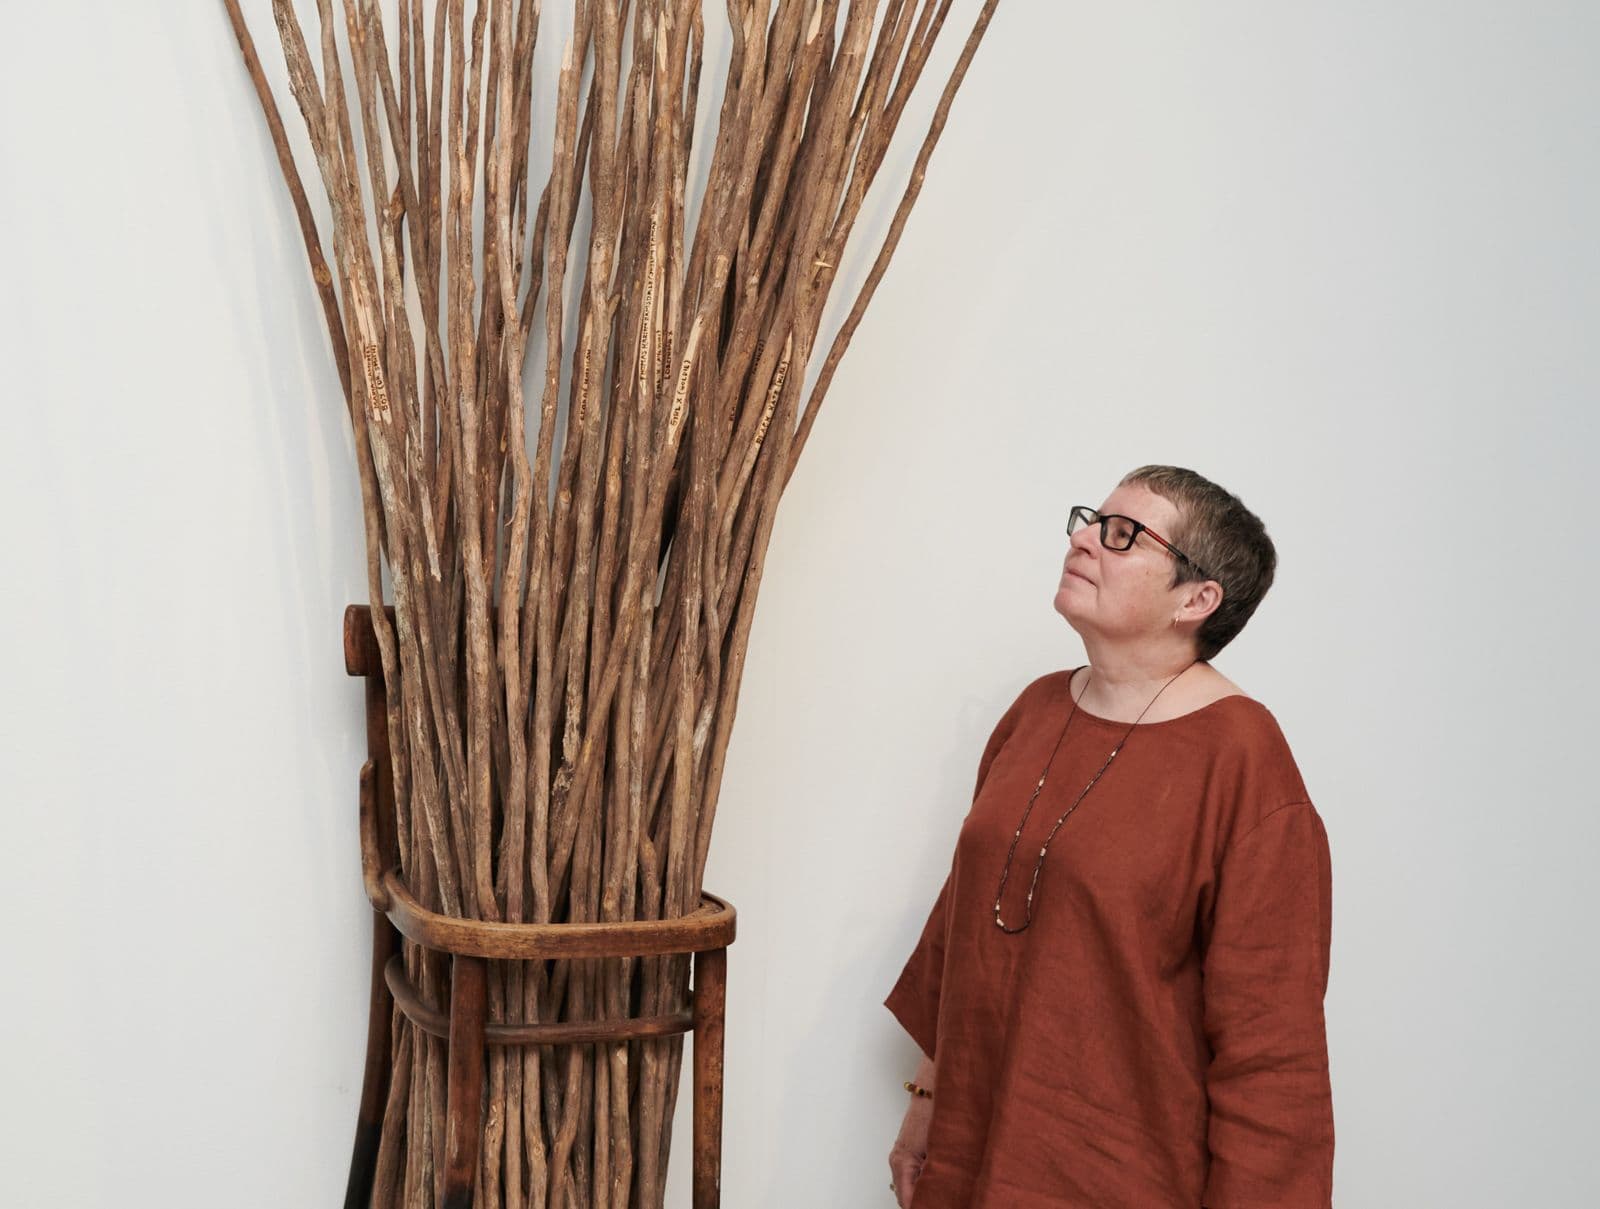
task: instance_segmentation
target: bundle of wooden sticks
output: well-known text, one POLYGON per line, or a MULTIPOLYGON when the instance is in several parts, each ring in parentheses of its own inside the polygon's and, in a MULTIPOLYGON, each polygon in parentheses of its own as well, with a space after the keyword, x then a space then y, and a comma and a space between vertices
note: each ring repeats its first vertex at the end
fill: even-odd
MULTIPOLYGON (((407 886, 430 910, 479 920, 540 923, 673 918, 697 905, 751 623, 776 509, 837 367, 892 256, 955 95, 998 2, 985 0, 944 88, 887 232, 800 408, 821 318, 855 223, 949 12, 950 0, 727 0, 731 50, 699 197, 688 197, 705 32, 699 0, 573 0, 549 122, 534 122, 540 0, 439 0, 402 0, 389 27, 372 0, 318 1, 315 50, 289 0, 271 0, 289 80, 326 196, 330 259, 238 0, 225 0, 297 213, 352 423, 365 518, 368 584, 385 685, 400 867, 407 886), (551 167, 535 204, 530 160, 547 139, 551 167), (383 609, 387 568, 395 621, 383 609)), ((683 1038, 490 1051, 478 1206, 660 1207, 683 1038)), ((487 990, 494 1020, 529 1022, 674 1011, 686 995, 686 957, 495 963, 487 990)), ((441 1161, 444 1082, 439 1041, 398 1019, 372 1205, 434 1205, 441 1161)), ((407 975, 437 1003, 448 983, 439 955, 406 945, 407 975)))

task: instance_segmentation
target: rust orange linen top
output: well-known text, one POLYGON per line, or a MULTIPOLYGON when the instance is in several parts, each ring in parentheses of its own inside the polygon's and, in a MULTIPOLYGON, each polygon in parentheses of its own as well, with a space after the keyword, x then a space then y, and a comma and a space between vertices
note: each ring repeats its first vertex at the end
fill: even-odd
MULTIPOLYGON (((1140 724, 1049 845, 1027 929, 1012 935, 994 925, 994 903, 1006 852, 1071 707, 1068 669, 1033 679, 1000 718, 981 757, 972 806, 960 829, 950 870, 922 934, 885 1004, 937 1066, 927 1156, 910 1205, 918 1209, 1329 1209, 1334 1133, 1323 1008, 1330 954, 1331 870, 1327 835, 1273 714, 1255 699, 1235 694, 1171 720, 1140 724)), ((1000 910, 1008 928, 1024 922, 1027 891, 1043 840, 1129 728, 1077 709, 1017 845, 1000 910)))

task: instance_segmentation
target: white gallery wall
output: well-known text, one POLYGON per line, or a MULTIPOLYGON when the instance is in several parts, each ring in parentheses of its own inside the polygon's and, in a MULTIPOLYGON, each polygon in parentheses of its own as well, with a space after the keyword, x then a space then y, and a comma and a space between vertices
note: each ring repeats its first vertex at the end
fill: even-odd
MULTIPOLYGON (((1600 8, 1587 2, 1004 3, 961 91, 896 258, 839 372, 785 498, 769 552, 706 881, 740 912, 729 968, 723 1202, 730 1209, 890 1209, 887 1159, 917 1051, 882 1005, 944 876, 988 729, 1024 682, 1083 660, 1078 638, 1052 608, 1070 504, 1098 504, 1123 472, 1150 461, 1187 465, 1229 487, 1264 519, 1281 556, 1276 586, 1217 666, 1278 716, 1331 837, 1335 907, 1328 1015, 1341 1209, 1577 1209, 1600 1202, 1600 1011, 1600 794, 1594 779, 1600 279, 1600 8)), ((361 684, 343 674, 339 617, 367 594, 352 438, 293 214, 220 2, 137 5, 7 2, 0 51, 0 512, 6 527, 0 583, 0 917, 7 974, 0 997, 0 1205, 276 1208, 340 1202, 362 1075, 370 927, 356 853, 356 772, 365 754, 361 684)), ((825 336, 853 301, 977 0, 960 0, 835 289, 825 336)), ((727 46, 724 5, 709 2, 701 117, 714 117, 727 46)), ((298 140, 268 0, 243 5, 298 140)), ((668 1205, 688 1207, 689 1086, 680 1098, 668 1205)), ((563 3, 547 3, 546 64, 559 55, 563 3)))

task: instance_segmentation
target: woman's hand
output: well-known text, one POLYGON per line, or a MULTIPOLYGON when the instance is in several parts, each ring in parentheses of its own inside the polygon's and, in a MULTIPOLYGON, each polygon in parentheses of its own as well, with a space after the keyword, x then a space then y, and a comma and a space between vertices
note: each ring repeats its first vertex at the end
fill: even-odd
POLYGON ((920 1176, 926 1156, 926 1142, 931 1111, 931 1101, 914 1096, 902 1123, 900 1132, 888 1155, 896 1204, 902 1209, 906 1209, 910 1205, 914 1186, 920 1176))
MULTIPOLYGON (((927 1154, 927 1143, 934 1102, 931 1098, 912 1095, 897 1137, 888 1154, 896 1203, 902 1209, 909 1209, 915 1184, 920 1176, 927 1154)), ((937 1070, 933 1061, 924 1056, 913 1080, 918 1085, 933 1091, 937 1070)))

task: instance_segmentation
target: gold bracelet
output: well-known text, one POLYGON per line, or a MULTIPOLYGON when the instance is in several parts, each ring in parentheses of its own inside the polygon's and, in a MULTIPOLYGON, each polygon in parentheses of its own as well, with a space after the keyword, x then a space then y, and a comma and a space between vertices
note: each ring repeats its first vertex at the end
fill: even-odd
POLYGON ((905 1080, 903 1085, 907 1091, 917 1096, 927 1098, 933 1098, 933 1093, 931 1090, 924 1088, 909 1080, 905 1080))

